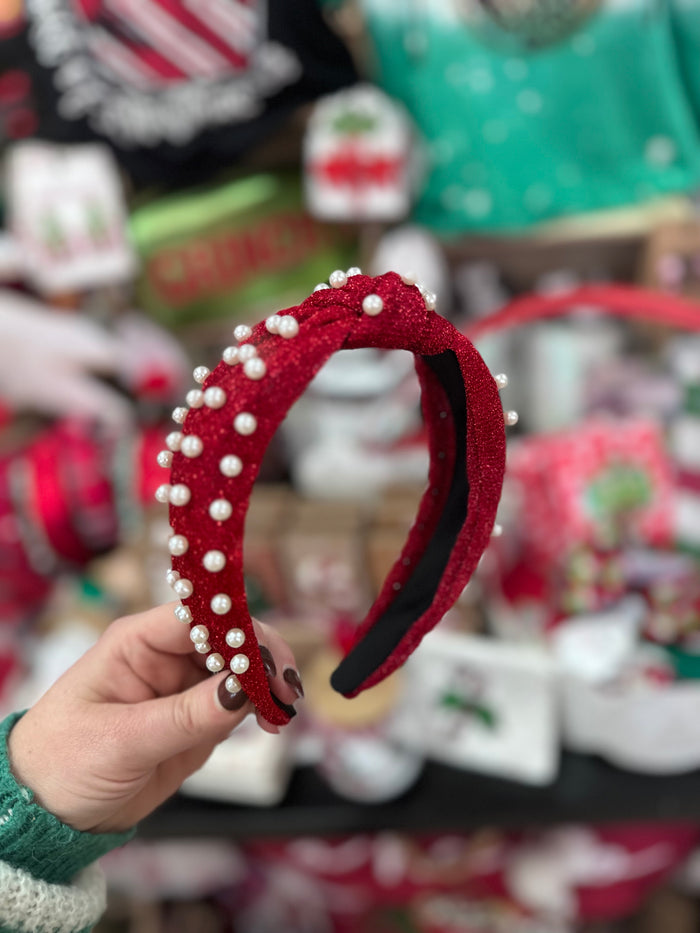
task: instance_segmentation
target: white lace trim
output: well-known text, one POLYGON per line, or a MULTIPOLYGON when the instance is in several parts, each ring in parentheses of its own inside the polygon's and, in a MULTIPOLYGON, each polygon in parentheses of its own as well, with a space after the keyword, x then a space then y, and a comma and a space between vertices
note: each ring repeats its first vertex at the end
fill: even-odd
POLYGON ((106 886, 103 873, 95 863, 78 874, 70 885, 56 885, 34 879, 31 875, 0 860, 0 924, 23 933, 73 933, 95 924, 104 912, 106 905, 106 886))

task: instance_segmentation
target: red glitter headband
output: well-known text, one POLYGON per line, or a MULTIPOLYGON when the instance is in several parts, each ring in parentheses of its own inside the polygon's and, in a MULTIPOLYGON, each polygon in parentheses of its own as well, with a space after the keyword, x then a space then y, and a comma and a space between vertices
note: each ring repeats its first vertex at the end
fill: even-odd
MULTIPOLYGON (((239 325, 233 333, 241 345, 227 348, 213 372, 198 366, 193 375, 202 387, 187 394, 188 408, 176 408, 173 417, 183 428, 170 434, 158 459, 162 466, 171 467, 171 482, 160 487, 155 498, 170 505, 172 568, 169 572, 171 585, 184 604, 175 609, 178 619, 191 625, 191 638, 212 673, 231 668, 227 686, 233 694, 243 688, 266 720, 282 725, 290 718, 269 688, 245 596, 242 559, 245 515, 264 451, 287 412, 328 358, 338 350, 366 347, 409 350, 415 354, 431 457, 427 488, 406 543, 365 620, 360 624, 352 647, 331 678, 333 687, 350 697, 385 678, 401 664, 461 594, 490 539, 501 490, 505 460, 504 415, 498 393, 506 378, 494 379, 471 342, 434 311, 435 296, 393 272, 372 279, 353 269, 335 272, 302 303, 251 328, 239 325)), ((508 411, 505 422, 514 424, 518 416, 508 411)))

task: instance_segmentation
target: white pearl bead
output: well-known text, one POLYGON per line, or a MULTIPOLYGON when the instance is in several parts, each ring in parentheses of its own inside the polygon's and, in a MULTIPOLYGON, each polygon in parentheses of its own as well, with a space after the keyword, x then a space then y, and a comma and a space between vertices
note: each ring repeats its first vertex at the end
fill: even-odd
POLYGON ((172 415, 172 420, 180 424, 184 422, 188 412, 186 407, 178 406, 173 410, 172 415))
POLYGON ((225 685, 226 689, 230 694, 234 695, 240 692, 242 688, 240 683, 235 675, 231 674, 226 678, 225 685))
POLYGON ((185 606, 179 605, 174 610, 174 615, 180 622, 185 623, 190 623, 192 620, 192 614, 189 608, 185 606))
POLYGON ((235 327, 233 334, 234 338, 240 342, 249 338, 252 334, 252 329, 247 325, 242 324, 235 327))
POLYGON ((216 550, 211 550, 206 552, 202 559, 202 562, 205 569, 211 572, 218 572, 222 570, 226 563, 226 558, 223 552, 216 550))
POLYGON ((179 451, 183 436, 182 432, 174 431, 167 435, 165 441, 166 445, 171 451, 175 452, 179 451))
POLYGON ((356 266, 351 266, 347 271, 347 276, 350 277, 362 274, 362 269, 356 266))
POLYGON ((292 315, 284 315, 281 319, 279 327, 279 333, 283 338, 288 339, 295 337, 299 332, 299 323, 292 315))
POLYGON ((155 499, 160 503, 164 504, 169 502, 169 497, 171 492, 171 488, 170 484, 161 484, 155 491, 155 499))
POLYGON ((170 468, 172 464, 173 454, 170 450, 163 450, 158 453, 157 457, 157 461, 158 465, 164 468, 170 468))
POLYGON ((209 637, 209 631, 207 627, 203 625, 196 625, 190 630, 189 637, 193 643, 203 643, 208 641, 209 637))
POLYGON ((230 667, 234 674, 243 674, 249 669, 249 658, 244 654, 237 654, 230 660, 230 667))
POLYGON ((253 358, 245 362, 243 369, 247 378, 256 381, 261 379, 265 376, 267 369, 265 362, 259 358, 253 358))
POLYGON ((345 271, 341 270, 334 270, 329 277, 329 283, 332 288, 343 288, 347 283, 347 275, 345 271))
POLYGON ((239 360, 238 351, 238 347, 230 346, 225 348, 222 354, 223 361, 229 365, 235 365, 239 360))
POLYGON ((329 284, 323 283, 319 283, 314 287, 313 291, 316 292, 330 288, 329 284))
POLYGON ((218 386, 211 386, 204 391, 204 404, 211 409, 219 409, 226 403, 226 393, 224 389, 218 386))
POLYGON ((178 507, 187 505, 191 497, 191 492, 189 487, 185 484, 175 484, 170 490, 169 500, 172 505, 178 507))
POLYGON ((281 318, 278 314, 273 314, 266 319, 265 325, 268 332, 272 334, 277 334, 279 325, 281 318))
POLYGON ((408 271, 400 275, 402 280, 406 285, 415 285, 417 278, 416 274, 412 271, 408 271))
POLYGON ((203 392, 199 389, 192 389, 186 393, 186 403, 192 408, 200 408, 203 404, 203 392))
POLYGON ((187 598, 192 595, 193 589, 193 584, 188 578, 179 578, 173 585, 173 589, 176 595, 182 599, 187 598))
POLYGON ((238 628, 233 628, 226 633, 225 639, 228 646, 236 649, 241 647, 245 642, 246 637, 244 631, 238 628))
POLYGON ((223 615, 228 613, 231 608, 231 598, 226 594, 221 593, 215 595, 211 600, 210 605, 213 612, 218 615, 223 615))
POLYGON ((171 555, 176 556, 181 556, 187 552, 189 545, 188 539, 183 535, 176 534, 171 537, 168 542, 168 549, 171 555))
POLYGON ((428 310, 435 310, 437 302, 437 297, 435 293, 430 291, 425 291, 423 296, 425 305, 428 310))
POLYGON ((499 523, 494 523, 492 530, 492 537, 500 537, 503 533, 503 528, 499 523))
POLYGON ((194 647, 197 653, 202 654, 207 654, 211 649, 209 642, 203 642, 199 643, 195 643, 194 647))
POLYGON ((209 507, 209 513, 212 519, 219 521, 226 521, 231 515, 233 510, 231 504, 228 500, 221 498, 212 501, 209 507))
POLYGON ((221 473, 227 477, 236 477, 241 473, 243 466, 241 459, 235 455, 231 454, 225 456, 220 460, 219 467, 221 473))
POLYGON ((240 435, 250 435, 255 432, 257 425, 257 420, 254 415, 248 412, 242 412, 236 416, 233 423, 234 428, 240 435))
POLYGON ((200 437, 196 435, 187 435, 183 437, 180 449, 183 455, 189 458, 195 458, 201 455, 203 448, 203 443, 200 437))
POLYGON ((362 306, 364 313, 370 316, 377 316, 384 309, 383 301, 379 295, 375 294, 369 294, 363 299, 362 306))
POLYGON ((499 391, 507 387, 509 382, 507 374, 503 373, 499 373, 494 378, 499 391))
POLYGON ((509 426, 513 426, 517 424, 519 417, 517 411, 510 410, 504 413, 504 417, 505 423, 509 426))
POLYGON ((210 372, 209 368, 205 366, 201 365, 196 367, 193 372, 193 377, 195 381, 201 384, 205 381, 210 372))
POLYGON ((224 666, 224 658, 218 653, 212 653, 206 660, 206 666, 209 671, 215 673, 221 671, 224 666))
POLYGON ((256 357, 257 355, 257 350, 255 346, 251 344, 245 344, 240 347, 238 356, 240 362, 244 363, 256 357))
POLYGON ((180 572, 176 571, 171 568, 169 568, 166 572, 165 578, 168 585, 173 587, 175 583, 180 577, 180 572))

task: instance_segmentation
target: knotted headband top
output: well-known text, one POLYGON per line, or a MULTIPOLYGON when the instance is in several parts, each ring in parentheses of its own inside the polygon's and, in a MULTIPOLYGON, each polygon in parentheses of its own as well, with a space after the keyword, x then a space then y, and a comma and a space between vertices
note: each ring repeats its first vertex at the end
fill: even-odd
POLYGON ((170 482, 158 488, 156 498, 170 505, 172 567, 168 578, 182 602, 175 614, 191 627, 191 638, 212 673, 230 669, 226 684, 231 693, 243 689, 267 721, 282 725, 290 718, 269 688, 245 596, 243 569, 244 523, 250 497, 265 449, 288 411, 329 357, 338 350, 359 348, 402 349, 414 352, 431 458, 427 486, 410 533, 366 618, 358 627, 354 643, 330 679, 334 688, 349 698, 386 677, 402 663, 457 599, 476 567, 492 533, 502 485, 505 461, 505 424, 518 419, 514 412, 504 414, 499 396, 505 377, 493 377, 471 342, 434 311, 436 297, 395 272, 372 278, 353 270, 335 272, 298 306, 276 314, 252 328, 240 326, 233 332, 240 344, 227 348, 214 371, 198 366, 194 374, 201 387, 187 393, 188 408, 177 408, 172 416, 182 428, 169 434, 158 462, 171 469, 170 482))

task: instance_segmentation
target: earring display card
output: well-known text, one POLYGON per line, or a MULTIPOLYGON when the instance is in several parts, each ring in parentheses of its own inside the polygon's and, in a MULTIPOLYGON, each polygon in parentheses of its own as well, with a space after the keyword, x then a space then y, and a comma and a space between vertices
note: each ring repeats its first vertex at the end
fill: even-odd
POLYGON ((323 220, 338 222, 371 221, 389 222, 403 219, 410 209, 413 180, 416 174, 418 150, 409 118, 401 105, 376 88, 369 85, 359 85, 325 97, 316 106, 310 119, 304 143, 304 174, 306 201, 312 215, 323 220))
POLYGON ((32 141, 15 145, 9 152, 5 176, 9 225, 22 255, 25 276, 44 294, 59 294, 129 282, 137 270, 137 259, 127 236, 125 200, 117 167, 107 147, 95 144, 68 147, 32 141))
POLYGON ((436 760, 459 767, 539 785, 551 782, 557 774, 559 737, 555 667, 544 649, 522 644, 509 644, 486 638, 433 631, 426 637, 407 663, 405 672, 406 696, 398 706, 391 732, 397 741, 436 760))

